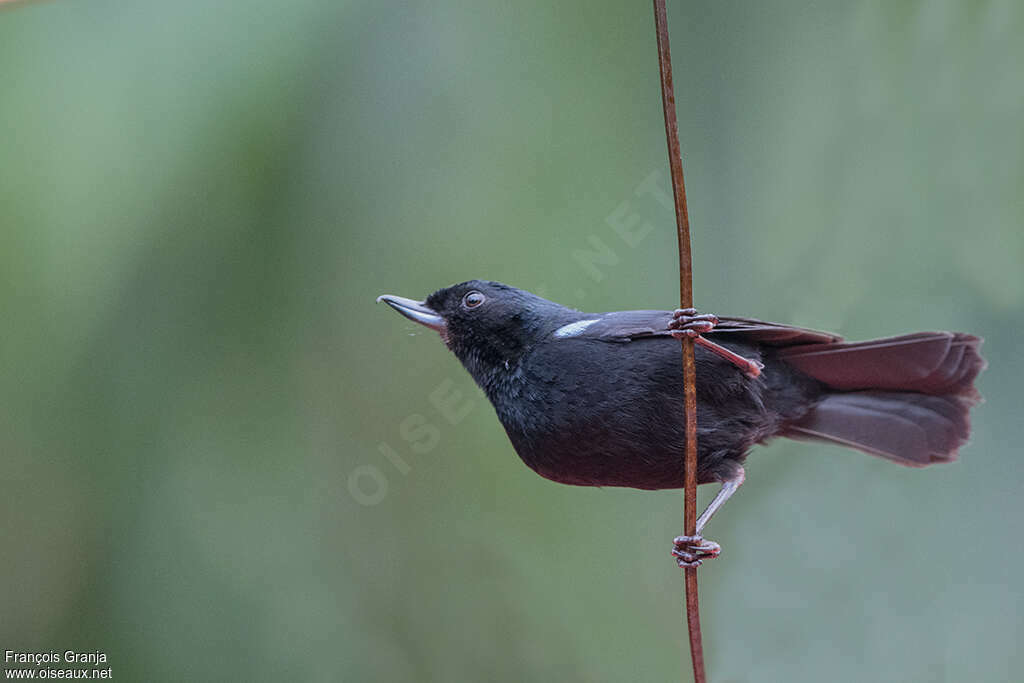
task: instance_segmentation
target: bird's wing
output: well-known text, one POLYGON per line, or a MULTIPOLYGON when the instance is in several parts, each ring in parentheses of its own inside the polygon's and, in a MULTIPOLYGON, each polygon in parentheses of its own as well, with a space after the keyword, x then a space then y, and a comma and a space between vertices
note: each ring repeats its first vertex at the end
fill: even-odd
MULTIPOLYGON (((627 342, 638 338, 670 336, 668 324, 672 317, 672 312, 653 310, 633 310, 607 313, 577 322, 559 329, 555 336, 602 340, 613 342, 627 342)), ((830 343, 843 340, 841 336, 830 333, 746 318, 730 317, 720 317, 718 325, 706 336, 719 337, 723 342, 732 339, 779 347, 818 343, 830 343)))
POLYGON ((723 317, 715 328, 710 332, 708 336, 723 335, 740 338, 769 346, 782 347, 801 345, 838 342, 844 340, 841 336, 833 333, 747 318, 723 317))

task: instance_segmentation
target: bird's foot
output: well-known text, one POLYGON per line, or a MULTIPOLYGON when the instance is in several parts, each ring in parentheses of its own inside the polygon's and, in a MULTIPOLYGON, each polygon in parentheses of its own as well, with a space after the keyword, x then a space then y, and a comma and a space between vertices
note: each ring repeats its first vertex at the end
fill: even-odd
POLYGON ((674 310, 672 318, 668 325, 671 335, 676 338, 688 337, 693 338, 711 331, 718 324, 719 320, 715 314, 699 314, 695 308, 682 308, 674 310))
POLYGON ((721 345, 704 338, 701 335, 712 331, 719 322, 719 318, 712 314, 699 314, 695 308, 681 308, 674 311, 668 325, 671 336, 677 339, 691 338, 696 343, 729 362, 739 369, 750 378, 757 378, 765 366, 760 361, 745 358, 721 345))
POLYGON ((705 539, 700 534, 692 536, 679 536, 675 538, 672 554, 680 568, 695 568, 700 566, 704 559, 713 559, 721 553, 721 546, 715 542, 705 539))

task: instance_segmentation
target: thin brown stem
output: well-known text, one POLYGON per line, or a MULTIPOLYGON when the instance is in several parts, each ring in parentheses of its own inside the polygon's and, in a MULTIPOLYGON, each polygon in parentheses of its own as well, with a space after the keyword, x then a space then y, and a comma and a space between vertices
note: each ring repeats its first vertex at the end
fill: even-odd
MULTIPOLYGON (((654 7, 664 118, 675 205, 679 253, 680 285, 680 308, 689 308, 693 305, 690 233, 673 88, 666 7, 664 0, 654 0, 654 7)), ((696 499, 697 423, 694 348, 694 340, 685 337, 681 342, 684 379, 684 401, 686 436, 685 441, 684 534, 690 536, 696 535, 696 499)), ((686 610, 692 663, 695 683, 705 683, 705 675, 699 610, 699 600, 696 568, 685 568, 686 610)))

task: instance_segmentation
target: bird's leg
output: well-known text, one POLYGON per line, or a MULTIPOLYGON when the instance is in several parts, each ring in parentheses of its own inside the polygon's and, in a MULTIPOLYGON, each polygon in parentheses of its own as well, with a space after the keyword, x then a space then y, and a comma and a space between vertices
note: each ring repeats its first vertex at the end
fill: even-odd
POLYGON ((675 538, 672 553, 678 565, 683 568, 692 568, 699 567, 705 559, 713 559, 721 553, 721 546, 715 542, 704 539, 701 533, 704 527, 714 514, 735 492, 743 484, 745 477, 744 469, 740 467, 736 475, 722 483, 720 490, 698 519, 696 523, 695 536, 679 536, 675 538))
POLYGON ((699 344, 733 364, 750 377, 758 377, 764 366, 760 362, 745 358, 716 343, 710 341, 700 335, 712 331, 719 321, 718 317, 712 314, 699 314, 695 308, 675 309, 668 327, 672 336, 679 339, 686 337, 692 338, 696 344, 699 344))

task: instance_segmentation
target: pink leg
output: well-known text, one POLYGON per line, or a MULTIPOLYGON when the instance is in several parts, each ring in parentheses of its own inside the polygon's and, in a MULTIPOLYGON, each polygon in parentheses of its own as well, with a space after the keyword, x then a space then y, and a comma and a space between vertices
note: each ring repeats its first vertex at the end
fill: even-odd
POLYGON ((672 554, 680 568, 692 568, 699 567, 705 559, 713 559, 721 553, 721 546, 715 542, 704 539, 701 533, 704 527, 714 514, 738 489, 745 480, 745 471, 741 467, 737 474, 732 478, 723 482, 721 489, 697 520, 695 536, 679 536, 674 538, 672 554))
POLYGON ((680 338, 688 337, 694 339, 694 342, 732 363, 750 377, 755 378, 760 375, 763 365, 757 361, 745 358, 720 345, 708 340, 700 335, 711 331, 720 320, 714 314, 698 314, 695 308, 674 310, 673 317, 668 326, 673 337, 680 338))

